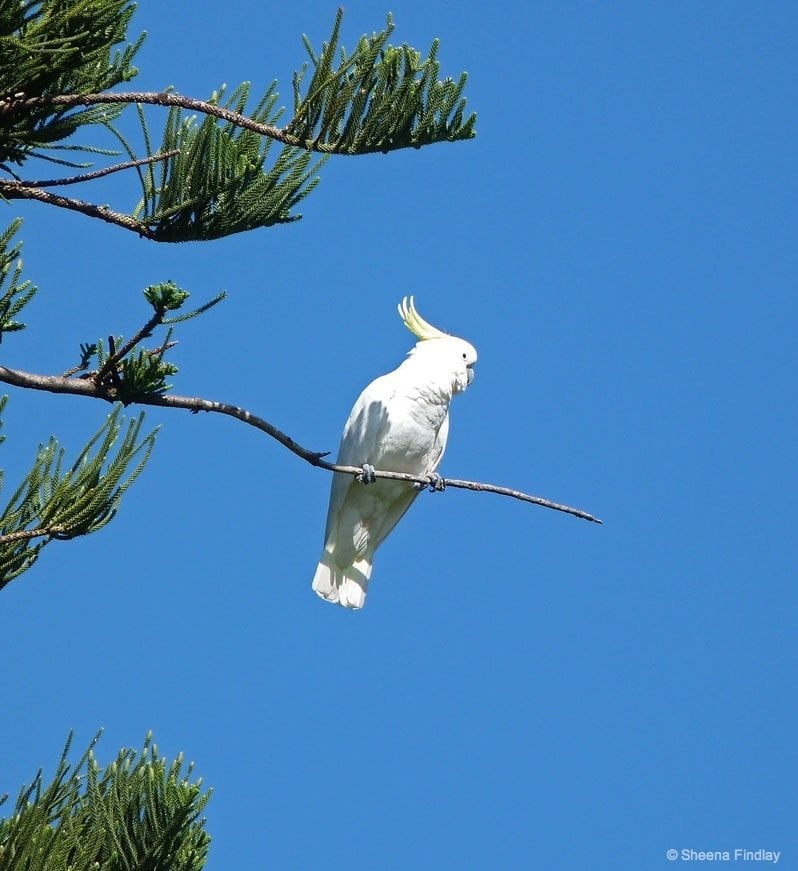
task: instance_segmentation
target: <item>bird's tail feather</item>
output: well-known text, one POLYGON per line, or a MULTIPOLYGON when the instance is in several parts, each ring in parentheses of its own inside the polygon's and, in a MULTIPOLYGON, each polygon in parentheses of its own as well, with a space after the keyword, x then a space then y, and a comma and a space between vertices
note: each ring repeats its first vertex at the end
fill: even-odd
POLYGON ((372 566, 370 557, 364 557, 343 568, 336 564, 333 554, 325 548, 316 570, 312 584, 313 590, 323 599, 350 609, 359 609, 364 607, 372 566))

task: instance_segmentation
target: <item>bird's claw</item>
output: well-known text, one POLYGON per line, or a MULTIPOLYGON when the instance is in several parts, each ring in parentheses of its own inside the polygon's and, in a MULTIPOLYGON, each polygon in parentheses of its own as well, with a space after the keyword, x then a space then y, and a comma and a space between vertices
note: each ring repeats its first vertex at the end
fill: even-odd
POLYGON ((370 484, 376 482, 376 475, 374 466, 367 464, 363 464, 361 473, 357 477, 360 482, 364 484, 370 484))
POLYGON ((440 474, 433 472, 428 477, 428 486, 431 492, 441 492, 445 490, 446 484, 445 480, 440 474))

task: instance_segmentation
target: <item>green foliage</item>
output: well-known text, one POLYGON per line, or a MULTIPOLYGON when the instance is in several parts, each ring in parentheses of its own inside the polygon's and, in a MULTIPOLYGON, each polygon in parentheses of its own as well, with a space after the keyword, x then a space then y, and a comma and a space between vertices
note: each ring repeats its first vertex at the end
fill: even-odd
POLYGON ((15 178, 13 183, 0 178, 0 199, 36 199, 110 221, 156 241, 179 242, 213 239, 239 232, 299 220, 295 208, 318 184, 317 172, 329 153, 353 155, 473 138, 476 115, 466 115, 463 94, 467 77, 439 79, 438 41, 434 40, 426 58, 406 44, 396 47, 387 44, 394 27, 390 15, 384 31, 361 38, 350 56, 339 43, 343 11, 339 10, 331 35, 318 54, 303 37, 314 70, 303 96, 302 85, 308 63, 294 77, 294 116, 283 129, 276 126, 283 113, 274 81, 249 113, 250 83, 241 84, 226 98, 224 85, 205 102, 181 96, 169 89, 153 94, 107 94, 107 90, 137 74, 131 63, 144 37, 126 44, 127 30, 134 7, 128 0, 0 0, 0 167, 15 178), (72 149, 97 154, 116 154, 95 144, 81 146, 61 142, 86 125, 100 125, 115 136, 130 159, 122 166, 138 173, 142 196, 131 214, 48 193, 47 186, 76 183, 81 177, 26 181, 10 169, 33 155, 73 166, 81 165, 53 157, 52 149, 72 149), (142 102, 169 108, 160 149, 156 150, 142 102), (135 147, 116 121, 121 112, 135 105, 142 128, 142 146, 135 147), (325 155, 314 162, 312 151, 325 155))
POLYGON ((110 337, 108 350, 102 339, 92 344, 80 343, 81 362, 72 372, 87 370, 96 357, 98 369, 91 376, 97 385, 102 388, 107 398, 129 404, 146 395, 163 394, 172 388, 167 379, 178 373, 178 367, 164 359, 165 352, 173 346, 171 326, 201 315, 220 302, 227 295, 223 292, 194 310, 167 317, 166 312, 179 310, 191 295, 171 282, 148 286, 143 293, 155 313, 131 340, 123 344, 122 337, 110 337), (141 349, 137 347, 142 340, 151 336, 155 328, 164 325, 170 327, 159 347, 154 349, 141 349))
MULTIPOLYGON (((311 163, 311 153, 291 147, 283 147, 278 157, 268 166, 273 140, 230 123, 220 125, 218 119, 208 116, 199 124, 193 114, 186 118, 182 109, 172 108, 168 117, 160 153, 178 151, 174 157, 161 162, 157 169, 150 165, 144 179, 144 195, 132 215, 153 229, 156 241, 185 241, 216 238, 245 230, 298 220, 302 216, 291 213, 293 208, 316 187, 319 179, 314 176, 324 159, 311 163)), ((283 110, 276 108, 276 82, 272 84, 248 118, 273 127, 283 110)), ((212 95, 211 104, 243 114, 249 98, 250 84, 243 83, 223 102, 224 86, 212 95)))
MULTIPOLYGON (((98 531, 115 516, 124 493, 142 471, 154 446, 156 432, 141 437, 144 414, 125 425, 117 406, 69 468, 64 468, 64 450, 54 438, 39 446, 33 466, 14 493, 0 516, 0 589, 34 563, 43 547, 52 540, 64 540, 98 531)), ((0 400, 0 413, 5 409, 6 397, 0 400)))
MULTIPOLYGON (((8 502, 0 518, 0 589, 31 566, 45 545, 54 540, 65 540, 96 531, 112 519, 126 490, 140 474, 154 446, 155 431, 142 438, 143 414, 126 425, 117 406, 69 469, 64 470, 64 451, 54 437, 38 448, 34 464, 8 502)), ((101 389, 105 398, 127 405, 146 395, 163 394, 172 387, 166 380, 177 373, 177 366, 163 358, 172 345, 172 325, 201 315, 225 298, 224 292, 191 311, 181 311, 191 294, 169 281, 147 287, 143 293, 154 314, 130 340, 123 344, 122 338, 80 345, 80 363, 68 375, 88 370, 94 360, 99 368, 87 374, 101 389), (160 325, 168 328, 159 348, 148 349, 138 347, 160 325)), ((6 311, 5 323, 21 308, 20 300, 33 294, 27 282, 19 284, 19 268, 15 270, 10 291, 0 299, 0 313, 6 311)), ((7 272, 19 248, 3 253, 17 222, 0 239, 0 262, 7 272)), ((0 397, 0 415, 5 407, 8 397, 0 397)), ((0 268, 0 289, 5 274, 0 268)), ((0 489, 4 481, 0 470, 0 489)))
POLYGON ((173 282, 167 282, 149 286, 144 291, 145 299, 150 303, 157 314, 162 315, 167 311, 179 309, 188 298, 190 296, 189 292, 177 287, 173 282))
POLYGON ((118 399, 125 405, 135 401, 136 397, 148 394, 162 394, 170 390, 172 385, 167 383, 167 379, 177 374, 179 368, 170 362, 164 361, 163 356, 172 334, 168 333, 165 344, 162 348, 152 351, 141 349, 121 361, 120 381, 118 399))
MULTIPOLYGON (((128 423, 126 430, 118 406, 81 452, 74 464, 64 471, 64 451, 54 437, 38 448, 34 464, 10 499, 0 518, 0 589, 32 565, 45 544, 95 532, 112 519, 126 490, 141 472, 154 446, 156 432, 141 437, 143 415, 128 423)), ((177 367, 163 357, 171 346, 172 325, 199 316, 224 299, 224 292, 190 312, 180 311, 191 295, 170 281, 147 287, 143 295, 154 311, 151 317, 127 343, 111 338, 108 349, 103 341, 80 344, 80 363, 68 375, 87 370, 95 359, 99 368, 89 375, 102 390, 104 398, 129 404, 145 395, 162 394, 172 387, 166 380, 177 373, 177 367), (160 325, 168 328, 160 347, 146 350, 137 346, 160 325)), ((0 300, 0 322, 7 331, 20 328, 11 319, 34 292, 27 282, 19 283, 20 268, 17 264, 9 290, 0 300)), ((0 237, 0 287, 19 251, 18 246, 7 253, 7 245, 19 221, 0 237)), ((8 397, 0 397, 0 415, 5 407, 8 397)), ((0 488, 4 476, 0 470, 0 488)))
POLYGON ((97 763, 93 750, 99 738, 98 734, 73 769, 67 760, 73 735, 69 736, 52 781, 45 786, 40 769, 30 786, 21 788, 12 816, 0 821, 0 868, 33 871, 198 871, 204 867, 210 842, 201 815, 210 798, 210 791, 202 792, 202 779, 192 780, 193 764, 189 764, 184 773, 182 753, 172 763, 160 756, 148 733, 140 753, 124 748, 104 770, 97 763))
POLYGON ((440 65, 436 59, 440 41, 434 40, 426 59, 422 63, 420 53, 408 46, 392 47, 387 42, 394 28, 390 14, 384 30, 369 37, 363 36, 351 57, 340 47, 340 64, 335 67, 343 10, 339 9, 331 36, 317 56, 306 35, 303 39, 315 69, 305 95, 301 97, 301 84, 307 69, 307 63, 294 77, 294 117, 285 130, 307 145, 328 152, 355 154, 422 146, 437 142, 473 138, 476 116, 473 112, 465 119, 465 100, 461 98, 468 76, 463 72, 456 83, 450 78, 439 80, 440 65))
POLYGON ((0 236, 0 292, 11 274, 8 287, 0 298, 0 343, 4 333, 24 329, 25 324, 15 321, 15 317, 33 297, 37 291, 30 281, 20 281, 22 272, 21 249, 21 243, 16 243, 9 251, 8 244, 23 222, 16 218, 0 236))
MULTIPOLYGON (((39 2, 4 0, 0 4, 0 97, 19 99, 59 95, 100 93, 134 77, 138 71, 132 66, 133 58, 143 42, 143 34, 133 43, 118 49, 113 48, 126 40, 126 31, 136 5, 128 0, 43 0, 39 2)), ((44 156, 38 149, 60 147, 55 144, 69 137, 81 126, 107 122, 119 114, 123 107, 101 106, 68 109, 40 104, 34 108, 12 112, 0 126, 0 164, 10 163, 21 164, 32 154, 44 156)))
MULTIPOLYGON (((223 291, 209 301, 190 311, 171 317, 163 317, 161 323, 169 325, 183 322, 194 318, 206 312, 213 307, 226 298, 226 292, 223 291)), ((170 310, 181 307, 179 306, 172 306, 170 310)), ((189 294, 186 293, 184 300, 188 298, 189 294)), ((182 300, 180 304, 182 307, 182 300)))

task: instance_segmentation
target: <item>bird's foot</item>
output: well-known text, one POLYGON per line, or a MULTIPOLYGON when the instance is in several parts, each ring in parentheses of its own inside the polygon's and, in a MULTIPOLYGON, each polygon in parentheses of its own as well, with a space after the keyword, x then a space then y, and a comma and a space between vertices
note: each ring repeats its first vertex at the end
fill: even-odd
POLYGON ((429 481, 428 486, 431 492, 440 492, 445 491, 446 483, 443 477, 434 471, 428 477, 429 481))
POLYGON ((361 473, 357 477, 358 481, 364 484, 370 484, 376 481, 375 467, 369 464, 363 464, 361 473))

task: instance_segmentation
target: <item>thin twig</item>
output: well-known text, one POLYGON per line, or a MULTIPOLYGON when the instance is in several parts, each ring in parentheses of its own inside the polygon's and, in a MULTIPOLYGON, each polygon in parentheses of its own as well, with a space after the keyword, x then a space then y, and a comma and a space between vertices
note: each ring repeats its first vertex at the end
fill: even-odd
MULTIPOLYGON (((158 348, 148 349, 143 352, 149 356, 163 355, 167 351, 178 345, 178 340, 173 340, 167 342, 158 348)), ((69 378, 80 372, 88 371, 90 363, 82 361, 63 373, 63 377, 69 378)), ((92 377, 97 377, 96 374, 92 377)), ((144 339, 146 336, 142 336, 144 339)))
POLYGON ((160 347, 146 350, 145 353, 150 356, 161 356, 167 351, 173 348, 178 344, 178 340, 172 340, 167 342, 160 347))
POLYGON ((64 185, 69 185, 93 180, 120 171, 141 166, 152 163, 169 159, 179 154, 181 149, 173 149, 168 151, 147 157, 128 161, 86 173, 70 177, 41 180, 22 180, 14 182, 4 181, 4 185, 8 186, 13 185, 19 187, 40 188, 64 185))
MULTIPOLYGON (((114 364, 106 372, 102 373, 102 370, 94 373, 93 379, 98 385, 107 389, 112 389, 118 395, 120 395, 123 387, 119 372, 114 364), (103 383, 107 378, 109 383, 103 383)), ((109 359, 115 358, 117 354, 113 335, 108 335, 109 359)), ((105 364, 102 369, 107 369, 105 364)))
MULTIPOLYGON (((133 404, 173 408, 181 408, 197 413, 202 411, 227 415, 263 431, 292 452, 312 465, 330 471, 358 476, 363 473, 363 468, 334 464, 323 459, 328 453, 314 452, 303 447, 268 421, 238 406, 197 397, 190 397, 168 394, 146 394, 135 398, 133 404)), ((39 375, 0 366, 0 381, 16 386, 56 393, 71 394, 116 401, 115 391, 97 385, 92 378, 74 379, 56 375, 39 375)), ((565 513, 596 523, 603 522, 585 511, 512 489, 491 484, 453 479, 444 479, 445 486, 499 494, 565 513)), ((427 485, 431 482, 428 477, 390 471, 375 470, 376 477, 427 485)))
POLYGON ((142 340, 151 336, 153 331, 162 321, 165 315, 165 311, 156 310, 153 315, 136 334, 132 337, 118 350, 113 350, 113 338, 109 336, 109 345, 110 355, 97 372, 93 375, 92 380, 98 385, 102 385, 106 378, 112 371, 116 371, 117 364, 142 340))
POLYGON ((106 207, 96 205, 81 200, 64 197, 39 188, 22 185, 4 180, 0 180, 0 196, 9 199, 32 199, 97 218, 135 232, 149 239, 155 239, 155 234, 148 226, 127 215, 116 212, 106 207))

